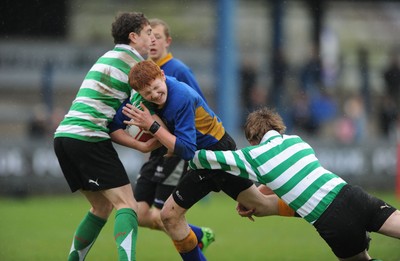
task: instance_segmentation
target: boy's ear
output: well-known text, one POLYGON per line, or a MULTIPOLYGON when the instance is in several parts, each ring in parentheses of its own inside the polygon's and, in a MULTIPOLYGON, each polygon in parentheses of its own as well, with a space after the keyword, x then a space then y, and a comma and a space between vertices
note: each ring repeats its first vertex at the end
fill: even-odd
POLYGON ((132 32, 130 33, 129 33, 128 37, 132 43, 136 43, 136 40, 138 35, 136 33, 132 32))
POLYGON ((172 38, 170 37, 169 36, 166 40, 167 46, 166 44, 166 48, 170 48, 168 47, 170 46, 172 42, 172 38))
POLYGON ((165 74, 163 70, 161 70, 162 77, 165 82, 166 78, 165 74))

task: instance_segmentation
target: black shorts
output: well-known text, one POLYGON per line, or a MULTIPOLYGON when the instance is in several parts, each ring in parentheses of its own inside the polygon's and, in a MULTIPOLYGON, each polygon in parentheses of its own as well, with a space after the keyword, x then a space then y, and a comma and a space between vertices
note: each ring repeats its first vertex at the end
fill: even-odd
POLYGON ((328 208, 314 224, 315 227, 321 236, 328 244, 337 257, 342 258, 349 258, 367 249, 369 244, 370 239, 367 232, 375 232, 379 230, 384 223, 396 209, 383 201, 370 195, 357 186, 345 185, 328 208))
POLYGON ((152 152, 149 159, 142 167, 139 175, 136 181, 134 192, 135 198, 139 203, 144 201, 150 206, 154 206, 160 209, 163 207, 164 203, 173 191, 181 178, 186 173, 187 167, 187 162, 176 156, 168 157, 164 157, 167 151, 164 146, 163 147, 152 152))
MULTIPOLYGON (((179 183, 172 195, 176 203, 183 208, 188 209, 212 191, 217 192, 221 191, 221 190, 233 199, 236 200, 239 193, 247 189, 253 185, 253 181, 235 176, 220 170, 189 170, 179 183)), ((236 145, 233 139, 226 133, 220 141, 212 146, 205 149, 212 150, 236 150, 236 145)))
POLYGON ((99 142, 88 142, 76 139, 63 137, 58 137, 54 139, 54 149, 64 175, 72 192, 79 190, 77 189, 96 191, 114 188, 129 184, 130 182, 125 169, 115 149, 112 144, 111 140, 107 140, 99 142))

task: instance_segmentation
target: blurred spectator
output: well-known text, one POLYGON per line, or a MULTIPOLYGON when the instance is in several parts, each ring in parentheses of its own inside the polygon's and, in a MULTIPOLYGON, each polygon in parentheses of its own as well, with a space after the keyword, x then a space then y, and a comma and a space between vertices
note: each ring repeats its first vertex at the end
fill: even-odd
POLYGON ((315 133, 317 133, 321 127, 325 124, 329 123, 331 121, 336 117, 337 113, 337 106, 335 98, 331 93, 326 90, 322 90, 320 93, 312 98, 310 104, 311 121, 311 125, 315 133))
POLYGON ((50 121, 49 130, 51 138, 53 138, 53 135, 57 128, 59 124, 63 119, 65 115, 65 110, 59 107, 55 107, 52 112, 50 117, 50 121))
POLYGON ((392 51, 389 58, 389 63, 383 74, 385 83, 386 93, 390 96, 394 98, 396 102, 396 104, 399 99, 400 87, 400 70, 399 55, 398 51, 392 51))
POLYGON ((301 92, 297 93, 291 104, 291 113, 290 117, 293 124, 293 129, 297 132, 302 131, 308 134, 319 134, 319 130, 326 124, 334 120, 337 114, 337 105, 335 100, 333 96, 329 93, 324 91, 317 95, 316 94, 312 100, 305 94, 301 92))
POLYGON ((309 134, 318 134, 322 126, 330 122, 337 116, 337 106, 335 98, 332 93, 332 89, 322 88, 321 75, 321 62, 316 48, 313 48, 310 53, 310 57, 306 59, 305 63, 300 69, 299 81, 300 87, 291 104, 292 108, 290 114, 291 121, 293 122, 293 127, 296 131, 304 131, 309 134))
POLYGON ((317 49, 313 48, 311 51, 310 56, 300 70, 300 84, 301 90, 305 93, 307 97, 311 98, 319 94, 319 92, 321 81, 321 63, 317 49))
POLYGON ((362 142, 366 136, 367 124, 367 116, 364 109, 365 106, 362 97, 358 95, 354 95, 345 101, 343 110, 344 112, 344 116, 338 119, 336 129, 335 127, 337 139, 343 143, 349 144, 362 142))
POLYGON ((28 124, 28 132, 29 138, 38 139, 46 137, 48 133, 48 116, 44 105, 38 104, 33 107, 31 118, 28 124))
POLYGON ((384 135, 384 136, 389 137, 394 129, 398 116, 398 107, 394 99, 390 95, 384 94, 382 97, 380 106, 379 121, 379 125, 381 130, 384 135))
POLYGON ((27 130, 29 138, 36 139, 50 138, 53 139, 53 135, 58 125, 63 118, 65 113, 65 111, 58 107, 54 108, 53 112, 48 112, 45 105, 41 104, 38 104, 33 107, 32 115, 28 123, 27 130))
POLYGON ((337 81, 340 74, 341 66, 341 62, 339 40, 337 34, 333 29, 328 26, 322 30, 320 38, 320 51, 319 55, 321 62, 321 80, 325 88, 332 88, 336 87, 337 81))
POLYGON ((257 73, 255 67, 255 66, 252 61, 248 60, 244 60, 240 69, 241 96, 242 108, 242 123, 247 118, 247 114, 252 111, 253 106, 252 101, 252 96, 254 87, 255 88, 257 81, 257 73))
POLYGON ((315 128, 312 124, 311 114, 310 109, 308 96, 303 91, 299 91, 295 93, 291 106, 291 110, 289 118, 290 118, 289 122, 292 124, 290 130, 293 129, 297 132, 313 133, 315 128))
POLYGON ((400 71, 399 54, 397 50, 389 52, 389 62, 387 66, 383 72, 383 76, 385 87, 383 97, 381 102, 380 115, 380 126, 382 131, 384 135, 389 136, 394 129, 397 119, 399 113, 400 91, 400 71))
POLYGON ((252 112, 258 109, 267 105, 267 93, 266 88, 259 86, 255 86, 251 89, 250 98, 250 103, 249 112, 252 112))
POLYGON ((369 57, 369 53, 367 49, 361 46, 358 50, 358 61, 360 77, 360 90, 363 102, 365 111, 369 114, 371 111, 372 106, 371 105, 371 100, 370 79, 369 57))
POLYGON ((270 91, 268 97, 268 102, 269 106, 271 106, 275 108, 282 113, 281 111, 283 104, 283 100, 285 96, 285 80, 287 73, 287 65, 286 58, 284 54, 282 49, 277 49, 273 54, 271 68, 271 73, 272 81, 270 91))

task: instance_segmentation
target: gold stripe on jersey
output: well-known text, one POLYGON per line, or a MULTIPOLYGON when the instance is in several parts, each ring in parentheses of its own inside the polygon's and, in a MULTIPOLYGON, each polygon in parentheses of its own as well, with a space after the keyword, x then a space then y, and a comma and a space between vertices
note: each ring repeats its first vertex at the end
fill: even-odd
POLYGON ((195 125, 197 130, 204 135, 210 135, 214 137, 218 140, 220 140, 223 136, 225 134, 225 130, 221 122, 218 121, 217 117, 211 117, 209 113, 202 107, 201 106, 197 108, 196 107, 195 118, 195 125))

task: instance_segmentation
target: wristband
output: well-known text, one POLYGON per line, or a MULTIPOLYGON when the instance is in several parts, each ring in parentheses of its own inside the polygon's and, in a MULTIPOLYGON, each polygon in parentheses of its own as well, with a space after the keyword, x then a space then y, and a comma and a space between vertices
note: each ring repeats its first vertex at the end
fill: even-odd
POLYGON ((159 129, 160 128, 160 124, 156 121, 155 120, 149 129, 149 132, 153 134, 155 134, 159 129))

